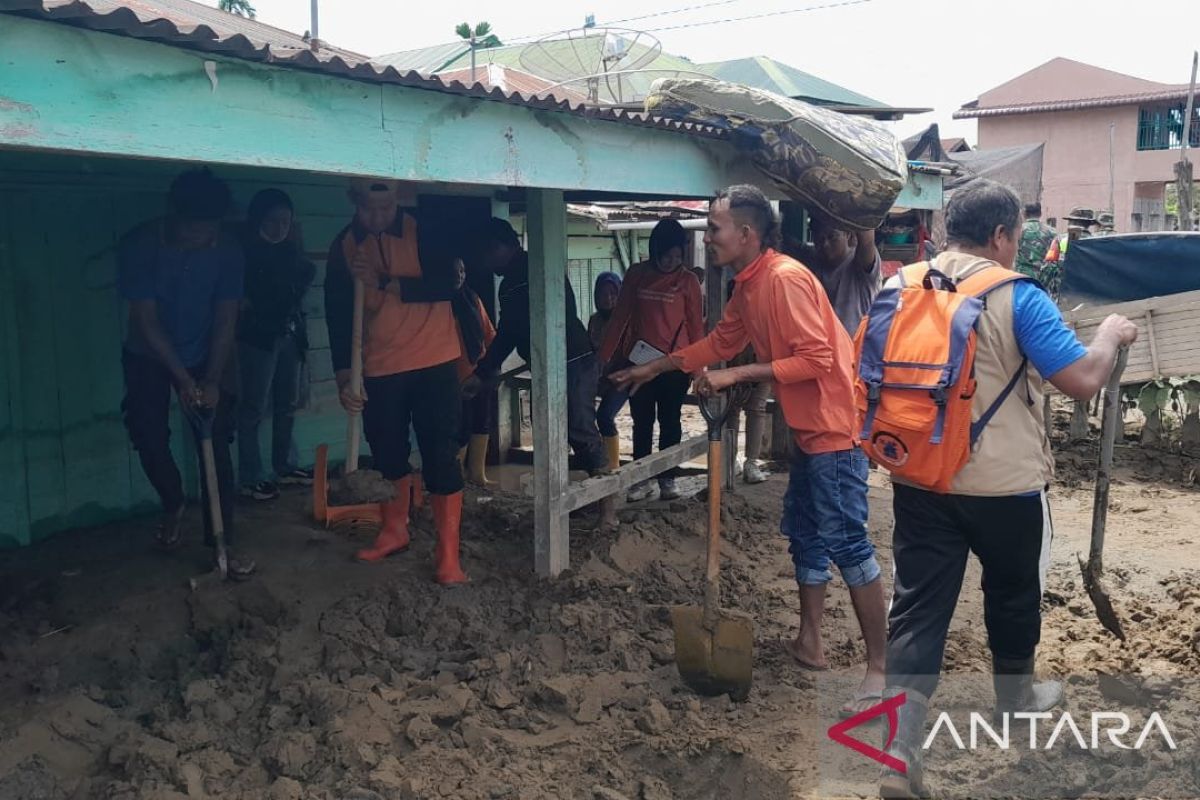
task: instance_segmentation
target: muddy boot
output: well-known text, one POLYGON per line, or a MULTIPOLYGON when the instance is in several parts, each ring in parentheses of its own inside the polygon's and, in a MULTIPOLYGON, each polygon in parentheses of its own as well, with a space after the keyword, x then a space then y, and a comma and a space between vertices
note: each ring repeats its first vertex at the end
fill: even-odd
POLYGON ((758 460, 746 460, 743 472, 743 479, 746 484, 752 485, 762 483, 769 479, 769 473, 761 464, 758 460))
POLYGON ((469 578, 461 569, 459 562, 459 551, 463 496, 462 491, 449 495, 430 495, 438 537, 435 549, 435 579, 437 583, 444 585, 467 583, 469 578))
MULTIPOLYGON (((925 723, 929 700, 915 690, 890 687, 884 691, 884 699, 891 698, 902 692, 906 694, 906 702, 897 709, 897 727, 894 740, 886 750, 886 754, 906 765, 906 772, 901 772, 885 766, 880 777, 879 796, 888 800, 911 800, 915 798, 929 798, 930 794, 923 780, 922 749, 925 723)), ((884 744, 889 732, 885 731, 884 744)))
POLYGON ((993 682, 996 699, 994 715, 998 720, 1004 713, 1027 712, 1046 712, 1060 704, 1064 698, 1063 685, 1056 681, 1034 681, 1034 657, 1023 659, 1003 659, 993 655, 993 682))
POLYGON ((605 436, 603 439, 608 468, 610 472, 619 469, 620 465, 620 439, 616 436, 605 436))
POLYGON ((413 485, 413 479, 411 475, 394 482, 396 494, 393 499, 381 505, 383 525, 372 547, 361 550, 356 554, 358 560, 366 562, 377 562, 393 554, 408 549, 410 541, 408 529, 410 508, 413 485))
POLYGON ((473 484, 486 488, 494 486, 494 483, 487 478, 485 466, 489 439, 489 434, 477 434, 471 436, 467 454, 467 480, 473 484))
POLYGON ((661 500, 667 501, 677 499, 681 497, 681 493, 677 486, 676 481, 674 477, 663 477, 658 479, 659 491, 659 496, 661 500))
POLYGON ((634 503, 646 500, 654 496, 654 489, 649 481, 643 481, 633 485, 628 491, 626 499, 626 503, 634 503))

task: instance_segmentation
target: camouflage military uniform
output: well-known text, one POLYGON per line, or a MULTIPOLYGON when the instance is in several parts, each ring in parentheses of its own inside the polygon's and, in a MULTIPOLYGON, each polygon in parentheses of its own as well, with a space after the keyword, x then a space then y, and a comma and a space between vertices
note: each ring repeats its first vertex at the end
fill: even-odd
POLYGON ((1055 237, 1055 232, 1035 218, 1026 221, 1022 227, 1016 261, 1016 269, 1023 274, 1037 279, 1045 284, 1044 277, 1047 265, 1045 259, 1055 237))

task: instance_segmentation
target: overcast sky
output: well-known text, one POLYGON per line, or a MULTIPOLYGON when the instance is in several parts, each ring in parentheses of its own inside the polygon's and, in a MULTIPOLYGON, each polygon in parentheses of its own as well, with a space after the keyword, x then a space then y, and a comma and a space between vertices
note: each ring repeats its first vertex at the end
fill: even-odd
MULTIPOLYGON (((503 41, 579 26, 593 13, 597 23, 644 30, 795 9, 808 10, 756 19, 654 32, 667 51, 700 62, 764 55, 892 105, 935 108, 935 112, 907 118, 894 129, 903 137, 938 121, 944 136, 964 136, 975 143, 975 124, 972 120, 954 121, 950 116, 962 103, 1058 55, 1164 83, 1187 83, 1193 50, 1200 46, 1200 3, 1195 0, 1094 0, 1084 3, 1049 0, 867 0, 823 8, 829 0, 569 0, 508 3, 478 0, 420 4, 394 0, 321 0, 320 38, 353 51, 374 55, 453 41, 455 24, 487 20, 503 41)), ((261 21, 301 33, 309 27, 309 0, 252 0, 261 21)))

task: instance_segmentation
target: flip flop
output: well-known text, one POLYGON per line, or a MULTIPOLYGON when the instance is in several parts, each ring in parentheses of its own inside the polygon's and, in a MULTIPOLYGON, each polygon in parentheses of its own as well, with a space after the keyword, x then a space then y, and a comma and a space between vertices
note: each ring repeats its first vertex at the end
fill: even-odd
POLYGON ((858 693, 848 702, 839 709, 839 718, 843 720, 847 719, 865 711, 873 706, 878 704, 882 700, 882 696, 881 692, 874 692, 868 691, 858 693))

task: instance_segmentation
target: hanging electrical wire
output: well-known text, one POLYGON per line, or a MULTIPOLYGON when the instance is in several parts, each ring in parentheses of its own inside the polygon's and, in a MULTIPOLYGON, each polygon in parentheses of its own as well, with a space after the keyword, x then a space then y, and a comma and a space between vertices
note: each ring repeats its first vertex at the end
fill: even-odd
POLYGON ((744 16, 695 22, 647 29, 643 32, 653 33, 722 24, 726 24, 781 16, 805 12, 861 5, 874 1, 872 0, 839 0, 841 1, 799 8, 787 9, 744 16))

